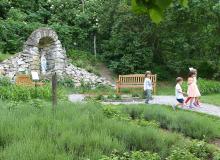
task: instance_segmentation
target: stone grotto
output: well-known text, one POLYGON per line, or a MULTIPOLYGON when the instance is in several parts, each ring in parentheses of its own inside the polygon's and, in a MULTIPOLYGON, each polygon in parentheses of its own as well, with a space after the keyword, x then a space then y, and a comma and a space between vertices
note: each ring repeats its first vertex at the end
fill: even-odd
POLYGON ((70 63, 66 55, 66 52, 58 38, 58 37, 55 31, 49 28, 41 28, 36 30, 35 30, 24 44, 23 51, 16 54, 10 58, 0 63, 0 69, 1 73, 8 77, 12 80, 15 80, 17 74, 21 72, 25 72, 25 74, 30 75, 32 71, 36 71, 40 75, 41 79, 46 78, 51 78, 52 73, 56 72, 59 78, 64 78, 64 77, 72 79, 76 86, 80 85, 82 80, 86 83, 96 84, 111 85, 111 83, 104 78, 98 76, 83 69, 77 67, 70 63))

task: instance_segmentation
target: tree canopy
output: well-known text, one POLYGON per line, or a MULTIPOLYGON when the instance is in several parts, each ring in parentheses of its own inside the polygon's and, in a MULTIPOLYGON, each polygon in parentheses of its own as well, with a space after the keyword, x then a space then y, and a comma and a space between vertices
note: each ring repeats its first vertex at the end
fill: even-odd
MULTIPOLYGON (((144 14, 148 13, 153 21, 153 22, 157 23, 161 22, 164 16, 164 10, 168 8, 174 1, 175 0, 132 0, 132 4, 133 10, 137 13, 144 14)), ((179 0, 179 2, 182 6, 187 7, 188 5, 188 0, 179 0)))
POLYGON ((99 56, 105 63, 105 64, 117 74, 142 73, 149 69, 158 74, 160 79, 169 79, 174 76, 183 75, 188 72, 188 67, 192 67, 198 68, 200 76, 210 78, 220 79, 220 35, 219 30, 220 4, 219 0, 196 0, 188 1, 170 0, 165 1, 159 0, 146 0, 143 6, 140 0, 139 11, 141 4, 144 11, 139 14, 134 13, 134 1, 128 0, 86 0, 82 1, 74 0, 0 0, 0 52, 13 54, 21 50, 23 43, 27 38, 31 32, 38 28, 47 26, 52 28, 57 32, 62 43, 65 47, 67 51, 74 49, 91 52, 93 55, 93 37, 95 33, 97 37, 97 52, 99 56), (151 7, 158 8, 159 5, 165 5, 159 9, 163 12, 162 16, 163 20, 158 24, 153 23, 149 11, 151 7))

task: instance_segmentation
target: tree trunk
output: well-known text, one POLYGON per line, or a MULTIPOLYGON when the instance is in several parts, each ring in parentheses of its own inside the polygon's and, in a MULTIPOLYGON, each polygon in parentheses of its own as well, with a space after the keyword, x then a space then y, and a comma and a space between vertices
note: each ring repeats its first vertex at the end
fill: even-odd
POLYGON ((94 42, 93 40, 94 46, 94 53, 96 59, 97 56, 96 43, 96 32, 94 35, 94 42))
POLYGON ((84 14, 85 12, 85 1, 83 0, 81 0, 82 4, 82 8, 84 14))

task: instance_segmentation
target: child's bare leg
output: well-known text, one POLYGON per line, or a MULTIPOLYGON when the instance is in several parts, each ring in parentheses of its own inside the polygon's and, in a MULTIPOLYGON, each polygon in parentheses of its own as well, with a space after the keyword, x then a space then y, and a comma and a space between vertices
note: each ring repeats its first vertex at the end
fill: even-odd
POLYGON ((190 106, 188 107, 192 108, 193 106, 193 102, 194 98, 192 97, 191 96, 190 102, 190 106))
POLYGON ((187 104, 192 97, 188 97, 185 102, 187 104))
POLYGON ((196 97, 195 100, 196 104, 199 105, 200 105, 199 98, 200 97, 196 97))

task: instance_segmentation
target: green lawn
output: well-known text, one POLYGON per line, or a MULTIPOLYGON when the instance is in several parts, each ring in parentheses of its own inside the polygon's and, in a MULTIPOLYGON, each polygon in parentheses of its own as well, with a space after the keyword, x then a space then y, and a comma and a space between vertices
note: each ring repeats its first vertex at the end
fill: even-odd
POLYGON ((174 95, 175 93, 175 89, 174 91, 175 87, 175 83, 167 82, 158 82, 157 89, 157 95, 174 95))
POLYGON ((201 99, 202 104, 203 103, 207 103, 216 105, 220 106, 220 94, 212 94, 210 95, 202 96, 201 99))

